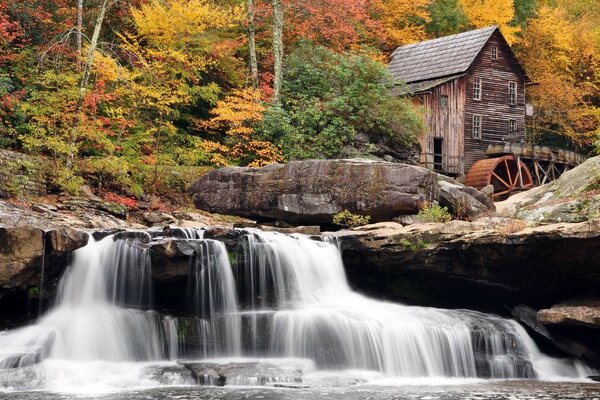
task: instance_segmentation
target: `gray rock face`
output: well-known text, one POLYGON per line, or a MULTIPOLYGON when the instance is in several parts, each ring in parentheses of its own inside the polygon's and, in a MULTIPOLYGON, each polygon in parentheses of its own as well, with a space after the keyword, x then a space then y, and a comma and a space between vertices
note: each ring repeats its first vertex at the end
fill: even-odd
POLYGON ((345 209, 357 214, 370 215, 373 222, 389 220, 400 215, 417 213, 421 203, 438 201, 450 204, 465 202, 470 216, 493 209, 493 204, 474 189, 470 190, 457 182, 426 169, 412 165, 364 160, 306 160, 291 162, 287 164, 274 164, 261 168, 230 167, 212 171, 198 179, 192 186, 191 191, 196 208, 208 211, 257 219, 272 219, 288 221, 295 223, 330 224, 334 214, 345 209), (440 193, 440 181, 444 182, 444 194, 440 193))
POLYGON ((85 245, 88 239, 88 233, 68 228, 53 230, 46 232, 38 228, 26 227, 12 227, 0 226, 0 296, 8 290, 39 285, 42 260, 44 262, 48 280, 62 273, 63 262, 66 255, 76 249, 85 245))

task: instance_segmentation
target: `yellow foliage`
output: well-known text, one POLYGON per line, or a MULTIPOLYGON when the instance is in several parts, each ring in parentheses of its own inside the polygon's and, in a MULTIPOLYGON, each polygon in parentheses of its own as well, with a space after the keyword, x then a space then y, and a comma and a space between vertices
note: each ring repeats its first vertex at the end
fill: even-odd
POLYGON ((184 44, 193 42, 200 35, 211 29, 232 27, 243 19, 242 7, 237 7, 225 9, 217 6, 206 0, 150 0, 147 4, 143 4, 139 9, 131 8, 131 15, 136 27, 138 34, 147 38, 154 46, 162 48, 171 47, 176 43, 184 44))
POLYGON ((459 0, 462 6, 465 14, 473 26, 477 28, 481 28, 497 24, 510 45, 516 40, 516 34, 521 29, 510 25, 515 13, 514 4, 514 0, 459 0))
POLYGON ((223 100, 219 101, 216 106, 211 110, 211 114, 214 116, 211 121, 214 127, 226 127, 226 133, 229 135, 237 135, 247 139, 254 133, 253 126, 258 122, 262 120, 265 108, 261 103, 261 91, 250 87, 249 89, 237 90, 223 100))
POLYGON ((517 47, 521 59, 531 77, 537 84, 528 90, 528 96, 536 110, 531 125, 533 136, 529 138, 535 141, 539 132, 550 130, 566 136, 579 145, 589 144, 600 131, 600 114, 597 107, 588 100, 600 95, 600 86, 596 77, 600 76, 600 52, 595 37, 592 20, 586 14, 575 19, 561 6, 542 6, 538 11, 537 16, 530 20, 522 35, 517 47))
POLYGON ((252 167, 258 167, 283 160, 281 152, 276 146, 269 142, 254 139, 254 126, 262 120, 265 109, 261 102, 261 92, 257 89, 249 88, 235 91, 224 99, 218 102, 216 106, 211 111, 213 117, 210 121, 211 126, 216 129, 224 129, 226 134, 232 139, 233 144, 229 150, 229 154, 232 158, 240 160, 252 167))
POLYGON ((420 41, 426 39, 425 23, 430 21, 430 16, 428 11, 428 7, 433 0, 380 0, 379 3, 375 3, 379 9, 380 21, 385 30, 388 41, 394 47, 405 44, 420 41))

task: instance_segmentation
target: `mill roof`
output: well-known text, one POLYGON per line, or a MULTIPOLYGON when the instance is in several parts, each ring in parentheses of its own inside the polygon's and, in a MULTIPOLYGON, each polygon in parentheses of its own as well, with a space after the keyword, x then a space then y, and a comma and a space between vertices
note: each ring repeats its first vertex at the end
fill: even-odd
MULTIPOLYGON (((406 83, 410 89, 431 85, 415 84, 415 82, 434 81, 447 81, 448 77, 457 76, 466 72, 492 35, 498 30, 498 26, 491 26, 486 28, 478 29, 453 35, 411 44, 399 47, 393 52, 388 70, 396 80, 406 83)), ((525 73, 525 71, 511 51, 517 66, 525 73)), ((529 80, 526 74, 524 79, 529 80)))

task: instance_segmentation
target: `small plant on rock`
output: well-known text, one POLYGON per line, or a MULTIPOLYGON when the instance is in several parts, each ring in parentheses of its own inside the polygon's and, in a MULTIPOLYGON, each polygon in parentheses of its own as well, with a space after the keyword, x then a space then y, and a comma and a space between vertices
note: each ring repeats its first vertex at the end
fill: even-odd
POLYGON ((452 218, 452 216, 448 210, 448 208, 437 205, 428 202, 424 202, 420 207, 418 214, 418 221, 425 223, 433 222, 438 223, 449 222, 452 218))
POLYGON ((368 224, 370 221, 370 216, 359 215, 351 213, 349 210, 345 209, 333 215, 333 223, 342 227, 351 228, 360 226, 368 224))

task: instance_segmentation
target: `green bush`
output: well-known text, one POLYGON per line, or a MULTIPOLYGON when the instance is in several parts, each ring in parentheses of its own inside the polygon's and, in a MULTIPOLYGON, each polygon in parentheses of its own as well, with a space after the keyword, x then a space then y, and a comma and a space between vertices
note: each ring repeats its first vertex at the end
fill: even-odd
POLYGON ((418 214, 418 218, 420 222, 427 223, 433 222, 438 223, 449 222, 452 218, 452 216, 448 210, 448 208, 437 205, 430 203, 424 203, 420 208, 418 214))
POLYGON ((351 228, 368 224, 370 221, 370 216, 359 215, 351 213, 349 210, 345 209, 337 213, 333 217, 333 223, 342 227, 351 228))

